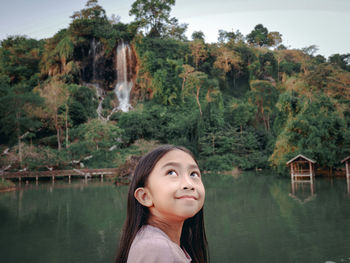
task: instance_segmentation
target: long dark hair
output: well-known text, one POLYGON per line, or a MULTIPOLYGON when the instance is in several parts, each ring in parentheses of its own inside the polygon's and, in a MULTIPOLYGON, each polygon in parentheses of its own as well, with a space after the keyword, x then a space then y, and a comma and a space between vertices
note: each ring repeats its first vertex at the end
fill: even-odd
MULTIPOLYGON (((149 176, 156 164, 164 155, 172 150, 178 149, 190 154, 196 163, 198 163, 191 152, 187 148, 170 145, 163 145, 150 152, 141 158, 135 169, 133 177, 129 188, 127 208, 127 216, 123 228, 119 244, 119 247, 115 263, 126 263, 131 245, 137 233, 143 225, 147 225, 149 214, 149 209, 139 203, 134 196, 135 190, 140 187, 144 187, 149 176)), ((205 232, 203 207, 196 215, 184 221, 180 242, 182 247, 185 249, 192 259, 192 262, 197 263, 208 263, 208 246, 205 232)))

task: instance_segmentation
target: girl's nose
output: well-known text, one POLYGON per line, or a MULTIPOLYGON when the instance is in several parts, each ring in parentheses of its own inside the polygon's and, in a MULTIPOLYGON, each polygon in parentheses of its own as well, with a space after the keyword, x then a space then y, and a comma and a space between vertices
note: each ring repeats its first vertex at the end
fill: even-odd
POLYGON ((193 182, 191 180, 190 176, 186 175, 184 175, 182 181, 182 188, 185 190, 194 190, 193 182))
POLYGON ((186 190, 194 190, 194 187, 189 185, 188 186, 184 186, 183 189, 186 190))

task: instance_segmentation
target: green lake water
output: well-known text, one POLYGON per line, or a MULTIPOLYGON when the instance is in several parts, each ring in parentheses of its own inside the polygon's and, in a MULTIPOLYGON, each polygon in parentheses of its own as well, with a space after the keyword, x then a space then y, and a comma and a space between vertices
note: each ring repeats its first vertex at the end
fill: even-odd
MULTIPOLYGON (((294 185, 294 195, 290 180, 260 173, 245 173, 237 178, 227 175, 204 175, 204 181, 206 188, 205 219, 211 262, 215 263, 276 262, 350 262, 350 196, 346 179, 317 179, 313 185, 306 183, 294 185)), ((121 228, 125 217, 127 186, 117 187, 107 182, 90 181, 86 184, 78 179, 70 184, 63 180, 57 180, 53 185, 50 181, 45 182, 22 184, 17 192, 0 193, 0 262, 4 263, 75 262, 104 263, 113 262, 121 228)))

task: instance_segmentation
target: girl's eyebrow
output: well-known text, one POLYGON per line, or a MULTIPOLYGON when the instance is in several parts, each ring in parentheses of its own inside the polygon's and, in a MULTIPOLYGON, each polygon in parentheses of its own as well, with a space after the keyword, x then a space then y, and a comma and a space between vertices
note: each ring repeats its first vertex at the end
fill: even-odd
MULTIPOLYGON (((177 167, 178 169, 181 165, 180 163, 176 162, 169 162, 165 164, 161 167, 164 168, 170 166, 177 167)), ((191 164, 186 168, 191 169, 196 169, 200 170, 199 169, 198 165, 194 164, 191 164)))

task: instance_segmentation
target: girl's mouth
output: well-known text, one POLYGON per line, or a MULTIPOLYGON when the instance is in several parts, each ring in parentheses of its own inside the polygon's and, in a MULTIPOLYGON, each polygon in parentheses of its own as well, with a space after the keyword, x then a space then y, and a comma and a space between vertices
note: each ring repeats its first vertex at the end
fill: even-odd
POLYGON ((185 195, 181 196, 175 198, 177 199, 187 199, 196 200, 198 199, 194 196, 190 195, 185 195))

